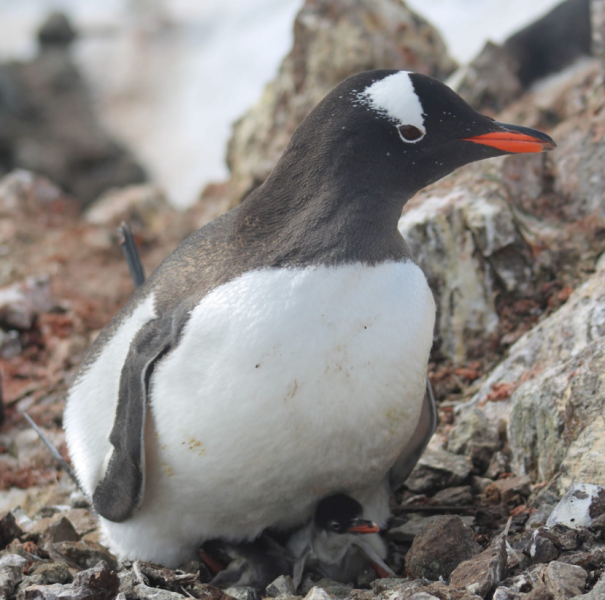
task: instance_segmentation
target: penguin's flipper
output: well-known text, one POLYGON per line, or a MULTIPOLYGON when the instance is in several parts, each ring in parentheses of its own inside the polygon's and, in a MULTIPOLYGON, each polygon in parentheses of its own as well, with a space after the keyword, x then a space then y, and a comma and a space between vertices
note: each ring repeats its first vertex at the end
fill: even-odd
POLYGON ((97 486, 93 495, 93 507, 103 517, 114 522, 124 522, 142 505, 145 487, 145 456, 144 437, 149 381, 157 361, 170 349, 172 342, 172 319, 159 318, 146 323, 138 332, 132 342, 120 375, 119 392, 114 424, 109 439, 113 447, 103 478, 97 486))
POLYGON ((422 454, 426 448, 437 426, 437 412, 435 400, 430 382, 427 376, 427 384, 426 391, 422 406, 420 418, 416 429, 412 437, 394 464, 389 473, 389 481, 392 489, 397 490, 405 481, 417 463, 422 454))

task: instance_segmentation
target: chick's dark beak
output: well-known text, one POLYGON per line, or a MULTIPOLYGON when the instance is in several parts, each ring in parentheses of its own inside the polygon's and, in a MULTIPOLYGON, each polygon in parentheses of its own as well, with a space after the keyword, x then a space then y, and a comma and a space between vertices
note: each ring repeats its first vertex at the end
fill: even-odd
POLYGON ((375 523, 371 521, 355 518, 352 522, 350 527, 346 529, 346 533, 355 533, 364 534, 377 533, 380 531, 380 527, 375 523))
POLYGON ((493 122, 500 130, 468 138, 463 138, 463 140, 492 147, 504 152, 513 153, 538 153, 552 150, 557 147, 555 141, 547 135, 537 130, 525 127, 496 122, 493 122))

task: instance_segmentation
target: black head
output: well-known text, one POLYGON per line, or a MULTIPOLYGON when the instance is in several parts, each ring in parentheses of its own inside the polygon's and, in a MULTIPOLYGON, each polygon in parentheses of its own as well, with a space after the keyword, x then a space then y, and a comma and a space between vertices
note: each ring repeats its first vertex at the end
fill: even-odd
POLYGON ((375 533, 379 531, 379 527, 371 521, 362 520, 363 512, 363 507, 358 501, 345 494, 339 493, 325 498, 320 501, 317 507, 314 518, 315 524, 318 528, 329 533, 339 534, 352 533, 375 533))
POLYGON ((550 137, 538 131, 500 123, 478 113, 446 85, 425 75, 391 70, 378 70, 358 74, 346 80, 329 93, 299 126, 278 164, 267 180, 243 205, 239 217, 243 230, 253 223, 255 235, 262 240, 263 252, 275 252, 275 265, 363 261, 369 263, 401 259, 407 251, 396 228, 404 203, 421 189, 468 163, 509 153, 546 151, 556 147, 550 137))

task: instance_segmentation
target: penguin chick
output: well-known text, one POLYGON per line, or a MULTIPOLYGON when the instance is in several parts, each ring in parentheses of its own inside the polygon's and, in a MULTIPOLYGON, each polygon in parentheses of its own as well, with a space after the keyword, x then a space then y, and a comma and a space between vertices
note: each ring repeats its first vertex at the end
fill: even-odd
POLYGON ((324 576, 337 581, 346 582, 353 581, 369 562, 382 576, 394 574, 382 559, 386 557, 386 549, 382 540, 377 534, 381 529, 376 523, 363 519, 363 506, 356 500, 346 494, 338 493, 322 499, 317 506, 313 520, 297 532, 291 536, 287 544, 287 550, 294 560, 293 579, 296 589, 300 584, 305 567, 324 576), (363 533, 364 539, 359 538, 363 533))

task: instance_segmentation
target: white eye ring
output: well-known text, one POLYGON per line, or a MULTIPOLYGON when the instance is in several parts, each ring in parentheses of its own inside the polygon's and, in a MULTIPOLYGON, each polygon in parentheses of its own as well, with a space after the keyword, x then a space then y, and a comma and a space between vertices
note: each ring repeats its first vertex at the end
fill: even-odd
POLYGON ((397 129, 402 140, 407 143, 416 143, 424 138, 425 132, 421 129, 413 125, 408 124, 404 125, 399 125, 397 129))

